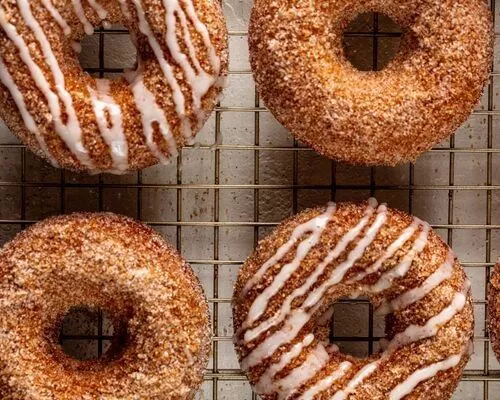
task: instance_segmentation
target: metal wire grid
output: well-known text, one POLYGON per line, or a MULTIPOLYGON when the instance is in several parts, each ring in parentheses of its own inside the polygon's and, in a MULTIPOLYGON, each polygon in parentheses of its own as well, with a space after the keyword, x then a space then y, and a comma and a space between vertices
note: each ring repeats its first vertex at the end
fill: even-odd
MULTIPOLYGON (((260 131, 261 115, 267 111, 261 104, 258 93, 254 92, 254 107, 218 106, 215 112, 215 144, 202 145, 197 147, 214 150, 214 184, 184 184, 182 178, 182 150, 177 161, 176 183, 143 183, 143 172, 137 172, 137 183, 108 183, 101 175, 97 184, 70 181, 64 171, 60 171, 60 183, 32 182, 27 180, 27 156, 25 146, 17 144, 0 144, 0 150, 21 148, 21 172, 19 180, 0 181, 0 188, 20 187, 20 218, 0 218, 0 225, 17 225, 21 228, 36 221, 27 217, 27 190, 31 188, 60 188, 60 213, 66 212, 65 191, 72 188, 90 188, 98 191, 98 209, 103 210, 103 190, 113 188, 137 190, 136 216, 142 220, 142 191, 147 188, 165 188, 176 192, 177 213, 175 221, 145 220, 148 224, 158 227, 173 227, 176 231, 176 243, 179 250, 183 249, 182 228, 189 226, 200 226, 212 229, 214 247, 212 259, 188 259, 192 265, 209 266, 213 271, 213 295, 209 300, 212 308, 213 344, 213 361, 211 367, 206 371, 205 380, 211 383, 211 389, 206 390, 205 396, 215 399, 221 398, 218 388, 221 381, 246 381, 245 375, 239 370, 220 368, 219 363, 220 343, 231 340, 231 336, 220 333, 219 320, 222 305, 230 303, 231 298, 219 296, 219 281, 224 267, 243 264, 244 260, 221 260, 219 241, 221 227, 253 227, 255 245, 262 234, 261 230, 274 226, 280 221, 266 222, 260 221, 260 197, 263 190, 290 190, 293 196, 292 205, 294 214, 299 210, 299 191, 304 189, 329 191, 331 199, 335 200, 339 190, 367 190, 373 195, 377 190, 404 191, 408 192, 408 210, 413 212, 416 191, 443 191, 448 192, 447 223, 433 224, 434 228, 446 230, 449 245, 453 245, 454 231, 459 229, 468 230, 482 229, 485 233, 486 255, 484 260, 462 263, 468 268, 484 268, 486 285, 494 262, 492 248, 492 232, 500 230, 500 223, 493 223, 493 194, 500 190, 500 185, 493 184, 493 156, 500 152, 500 147, 494 147, 493 139, 494 129, 494 116, 500 116, 500 111, 494 110, 494 77, 500 76, 500 71, 495 71, 488 86, 487 99, 487 109, 473 112, 487 117, 487 148, 457 148, 453 137, 448 147, 434 148, 430 153, 443 153, 449 156, 449 178, 447 184, 415 185, 415 166, 409 165, 408 184, 382 185, 376 183, 376 174, 381 172, 371 167, 369 184, 356 185, 337 183, 337 163, 331 162, 331 185, 299 183, 299 153, 311 151, 294 142, 293 146, 272 146, 262 145, 260 131), (250 152, 254 160, 253 184, 221 184, 220 169, 221 153, 228 150, 250 152), (293 182, 289 184, 261 184, 259 160, 263 151, 293 152, 293 182), (253 113, 254 133, 254 145, 221 145, 221 114, 233 112, 253 113), (253 191, 254 218, 246 221, 220 221, 220 198, 221 190, 245 189, 253 191), (459 224, 454 222, 454 203, 456 192, 468 190, 485 191, 487 204, 483 224, 459 224), (483 185, 455 185, 455 157, 461 153, 487 154, 487 178, 483 185), (213 221, 188 221, 183 218, 183 190, 208 189, 213 190, 213 221)), ((490 350, 486 325, 485 336, 475 338, 476 345, 484 346, 483 368, 465 372, 463 381, 483 382, 483 399, 499 400, 489 389, 491 382, 500 382, 500 373, 489 371, 490 350)), ((106 68, 105 63, 105 34, 125 35, 127 31, 120 29, 98 29, 96 33, 99 43, 98 68, 87 68, 88 72, 101 77, 122 72, 121 68, 106 68)), ((368 37, 373 39, 373 65, 378 66, 378 44, 380 38, 399 36, 399 33, 379 31, 379 15, 373 14, 373 32, 347 32, 346 37, 368 37)), ((103 332, 103 314, 99 311, 97 321, 97 335, 61 335, 61 342, 84 339, 97 341, 99 357, 103 352, 103 347, 112 338, 103 332)), ((379 339, 374 333, 373 307, 369 305, 368 335, 364 337, 335 337, 335 341, 367 341, 370 355, 374 350, 374 346, 379 339)), ((251 74, 250 70, 230 70, 231 75, 251 74)), ((362 300, 342 300, 344 304, 367 304, 362 300)), ((233 31, 229 34, 234 37, 245 37, 246 31, 233 31)), ((485 299, 475 301, 475 305, 482 305, 487 311, 487 303, 485 299)), ((491 0, 491 8, 495 11, 495 0, 491 0)), ((252 399, 257 399, 256 395, 252 393, 252 399)))

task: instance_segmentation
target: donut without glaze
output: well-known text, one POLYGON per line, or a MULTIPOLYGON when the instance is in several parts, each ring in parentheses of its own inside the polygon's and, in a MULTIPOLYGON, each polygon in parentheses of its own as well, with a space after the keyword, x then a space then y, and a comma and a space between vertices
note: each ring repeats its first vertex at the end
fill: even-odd
POLYGON ((266 400, 305 399, 354 400, 449 399, 460 380, 461 374, 470 357, 474 323, 469 281, 452 251, 424 221, 371 200, 363 204, 345 203, 330 203, 326 208, 306 210, 282 223, 270 236, 262 240, 240 270, 233 297, 234 340, 242 369, 246 372, 254 390, 266 400), (333 304, 342 297, 366 295, 380 313, 386 315, 386 340, 380 342, 381 351, 364 360, 343 353, 329 343, 329 324, 333 304))
POLYGON ((202 383, 203 373, 207 363, 211 340, 208 306, 198 279, 183 258, 152 229, 131 219, 111 214, 72 214, 43 221, 22 232, 0 251, 0 398, 14 400, 47 400, 192 399, 202 383), (110 350, 97 360, 79 361, 65 354, 58 342, 59 330, 64 316, 73 306, 89 306, 103 309, 113 319, 116 333, 118 327, 124 327, 126 340, 124 345, 113 344, 110 350))
POLYGON ((302 0, 296 1, 274 0, 256 0, 252 12, 249 30, 250 59, 258 90, 265 104, 277 119, 297 138, 321 154, 335 160, 358 165, 394 165, 416 160, 419 155, 450 135, 467 119, 478 101, 491 69, 493 53, 493 30, 491 14, 485 0, 371 0, 363 1, 341 0, 302 0), (403 37, 399 52, 383 71, 376 72, 358 71, 345 57, 343 45, 343 32, 356 15, 364 12, 379 12, 387 15, 403 28, 403 37))
POLYGON ((490 282, 488 300, 488 308, 489 330, 490 338, 492 347, 499 361, 500 359, 500 258, 497 264, 494 268, 490 282))
POLYGON ((191 143, 216 105, 226 81, 228 61, 227 44, 227 31, 219 2, 209 0, 0 0, 0 116, 12 132, 20 138, 30 149, 56 166, 73 170, 94 173, 104 172, 120 174, 150 166, 158 162, 167 163, 176 155, 179 148, 191 143), (78 61, 79 41, 87 34, 92 34, 95 26, 108 26, 119 22, 129 29, 138 53, 138 65, 136 71, 129 71, 116 80, 95 79, 83 71, 78 61))

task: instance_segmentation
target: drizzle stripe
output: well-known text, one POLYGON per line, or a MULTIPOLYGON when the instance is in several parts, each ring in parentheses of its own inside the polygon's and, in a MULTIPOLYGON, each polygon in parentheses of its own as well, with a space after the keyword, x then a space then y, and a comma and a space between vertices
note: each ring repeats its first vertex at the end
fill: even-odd
POLYGON ((146 87, 143 81, 139 79, 131 85, 136 104, 141 113, 142 119, 142 123, 147 145, 152 153, 162 163, 167 165, 170 161, 170 157, 166 157, 160 150, 154 140, 154 133, 153 122, 157 123, 162 134, 169 146, 170 156, 175 156, 178 154, 175 140, 171 132, 163 110, 159 107, 153 94, 146 87))
POLYGON ((276 253, 260 267, 258 271, 247 281, 242 291, 242 296, 243 298, 255 284, 260 281, 267 271, 275 265, 290 251, 300 237, 309 232, 313 232, 324 223, 324 221, 330 218, 335 211, 336 207, 335 203, 329 203, 326 212, 296 227, 293 232, 290 239, 278 249, 276 253))
POLYGON ((454 257, 453 251, 449 250, 446 261, 418 287, 412 289, 404 293, 390 301, 385 300, 378 309, 377 312, 380 315, 386 315, 392 312, 401 310, 422 299, 443 282, 451 277, 453 273, 454 257))
POLYGON ((278 400, 284 400, 289 398, 298 388, 311 379, 321 370, 325 367, 329 359, 329 356, 323 345, 319 344, 310 351, 302 364, 296 367, 285 377, 277 382, 276 381, 276 386, 278 389, 278 400))
POLYGON ((29 112, 27 108, 22 94, 17 86, 2 59, 0 56, 0 80, 4 86, 8 89, 21 114, 24 123, 27 129, 34 134, 38 142, 39 146, 54 167, 58 167, 58 163, 52 155, 46 144, 44 139, 37 126, 32 116, 29 112))
POLYGON ((286 283, 297 270, 300 266, 301 262, 305 259, 313 247, 317 245, 325 228, 330 220, 335 209, 335 205, 329 205, 324 216, 316 220, 316 224, 310 236, 304 240, 298 245, 294 259, 289 263, 285 264, 274 278, 271 284, 265 288, 253 302, 248 312, 247 319, 249 325, 257 320, 265 311, 270 300, 274 296, 283 288, 286 283))
POLYGON ((325 282, 317 289, 310 293, 302 306, 306 308, 311 307, 319 302, 328 289, 340 282, 341 282, 345 275, 363 255, 366 249, 374 240, 380 230, 387 220, 387 208, 384 203, 377 208, 377 215, 374 222, 367 231, 365 236, 360 240, 352 252, 349 253, 346 260, 337 266, 331 273, 329 279, 325 282))
POLYGON ((453 317, 462 311, 465 306, 467 297, 470 287, 470 281, 466 280, 461 291, 456 293, 450 305, 444 309, 438 314, 430 319, 423 326, 413 325, 408 326, 404 331, 396 335, 391 341, 379 359, 367 365, 357 373, 353 379, 347 384, 346 388, 336 393, 331 400, 342 400, 346 398, 348 394, 352 393, 365 379, 376 371, 381 361, 385 359, 392 354, 398 349, 404 346, 436 335, 440 327, 451 321, 453 317))
POLYGON ((409 252, 404 257, 402 261, 394 268, 382 274, 379 280, 373 285, 364 289, 370 293, 379 293, 391 287, 392 283, 394 279, 404 277, 408 272, 416 256, 418 256, 424 249, 427 244, 430 227, 428 223, 422 222, 422 230, 418 236, 409 252))
POLYGON ((414 219, 411 225, 405 229, 399 237, 393 242, 391 244, 386 251, 383 256, 379 258, 376 262, 365 270, 366 271, 361 272, 349 281, 349 283, 355 282, 361 280, 367 276, 378 271, 382 267, 383 263, 392 257, 413 235, 418 228, 419 224, 419 220, 414 219))
POLYGON ((293 345, 291 349, 287 352, 283 353, 278 363, 270 365, 264 372, 255 386, 255 391, 260 394, 268 394, 272 393, 273 388, 273 384, 272 384, 274 376, 284 368, 294 359, 300 355, 304 348, 308 346, 313 342, 314 338, 314 334, 308 334, 302 341, 293 345))
POLYGON ((451 321, 454 316, 462 311, 466 305, 467 297, 471 284, 469 280, 466 280, 461 291, 456 293, 450 305, 444 309, 438 314, 428 320, 426 324, 422 326, 416 325, 409 325, 403 332, 396 334, 389 344, 386 351, 392 352, 398 348, 417 341, 434 336, 436 335, 440 327, 451 321))
POLYGON ((314 398, 314 396, 328 389, 338 380, 343 377, 352 366, 352 363, 345 361, 339 365, 339 368, 329 375, 313 385, 296 400, 310 400, 314 398))
POLYGON ((71 34, 71 29, 64 18, 61 15, 57 9, 52 3, 51 0, 42 0, 42 3, 44 6, 49 12, 54 19, 63 30, 64 34, 67 36, 71 34))
POLYGON ((82 5, 81 0, 72 0, 73 7, 76 15, 83 25, 84 26, 84 30, 87 35, 92 35, 94 32, 94 28, 92 24, 91 24, 86 16, 82 5))
POLYGON ((183 133, 186 137, 191 137, 192 134, 189 122, 186 120, 185 111, 185 99, 178 82, 175 77, 172 67, 167 61, 164 56, 163 50, 155 37, 147 20, 140 0, 132 0, 136 8, 139 20, 139 29, 148 39, 149 44, 153 51, 164 75, 172 91, 172 95, 176 111, 181 121, 183 133))
POLYGON ((68 117, 68 125, 64 124, 61 119, 61 111, 59 103, 59 97, 52 90, 41 69, 31 57, 28 47, 22 38, 17 32, 15 27, 6 21, 4 9, 0 7, 0 24, 10 39, 16 46, 19 50, 20 57, 28 67, 35 82, 46 98, 54 120, 54 124, 57 132, 69 148, 82 164, 86 166, 90 169, 94 169, 83 143, 80 126, 72 102, 71 95, 65 90, 64 76, 61 71, 46 37, 38 22, 33 17, 27 0, 18 0, 19 9, 28 26, 32 29, 41 46, 42 51, 54 77, 61 101, 64 103, 68 117))
MULTIPOLYGON (((364 216, 355 227, 348 231, 338 242, 334 249, 328 253, 327 257, 323 260, 302 286, 296 289, 283 301, 283 305, 276 314, 266 320, 262 321, 259 325, 252 329, 246 330, 244 338, 245 342, 252 341, 269 328, 282 322, 286 316, 290 312, 293 301, 298 298, 305 295, 313 286, 324 272, 327 266, 340 256, 351 242, 359 235, 368 223, 374 211, 374 205, 371 201, 366 210, 364 216)), ((247 319, 241 328, 247 329, 250 325, 247 319)))
POLYGON ((220 71, 221 62, 219 57, 217 56, 215 48, 211 42, 210 35, 207 28, 205 24, 201 22, 191 0, 182 0, 185 5, 187 14, 194 26, 198 33, 201 35, 206 48, 208 51, 208 55, 214 70, 214 75, 219 75, 220 71))
POLYGON ((344 390, 337 391, 331 399, 332 400, 342 400, 346 398, 348 394, 352 393, 358 385, 362 383, 366 378, 375 372, 378 367, 380 363, 380 359, 366 365, 358 371, 358 372, 348 383, 344 390))
POLYGON ((97 123, 102 136, 109 148, 113 162, 113 169, 118 173, 122 173, 128 170, 128 143, 123 130, 123 121, 121 108, 113 99, 110 95, 110 81, 105 79, 100 79, 96 81, 97 89, 89 88, 90 97, 93 105, 97 123), (110 127, 106 116, 107 112, 110 117, 110 127))
POLYGON ((132 16, 128 7, 127 0, 119 0, 121 11, 122 15, 128 20, 130 20, 132 16))
POLYGON ((201 108, 201 99, 207 92, 214 82, 214 78, 201 69, 199 62, 198 62, 187 24, 187 20, 183 10, 180 6, 177 0, 162 0, 166 11, 166 43, 172 56, 176 62, 181 67, 192 90, 193 107, 199 119, 200 117, 199 112, 201 108), (191 55, 194 56, 195 64, 198 68, 198 75, 193 69, 187 57, 182 51, 179 44, 176 32, 176 13, 183 27, 185 43, 191 55))
POLYGON ((101 20, 103 20, 107 18, 108 14, 108 12, 104 9, 102 5, 100 4, 95 0, 88 0, 89 5, 93 8, 101 20))
POLYGON ((241 361, 242 368, 245 369, 257 365, 264 357, 274 353, 282 344, 291 341, 309 320, 322 304, 322 298, 325 292, 332 286, 341 281, 346 273, 363 253, 366 248, 374 239, 376 235, 387 219, 387 209, 385 205, 380 205, 377 211, 377 216, 365 235, 358 243, 353 251, 349 253, 347 260, 334 269, 330 275, 329 279, 308 295, 301 308, 293 309, 286 321, 286 325, 282 330, 275 332, 253 349, 251 353, 241 361), (311 308, 309 312, 303 310, 311 308))
POLYGON ((410 394, 420 383, 433 377, 439 372, 447 370, 456 367, 460 362, 462 358, 463 354, 456 354, 442 361, 438 362, 416 371, 391 391, 389 396, 390 400, 399 400, 410 394))

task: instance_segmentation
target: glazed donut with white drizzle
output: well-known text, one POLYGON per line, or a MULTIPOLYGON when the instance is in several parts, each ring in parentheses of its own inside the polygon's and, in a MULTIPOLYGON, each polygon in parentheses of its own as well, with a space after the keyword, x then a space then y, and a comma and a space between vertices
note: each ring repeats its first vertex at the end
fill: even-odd
POLYGON ((181 147, 192 142, 218 101, 227 76, 227 31, 220 5, 217 1, 203 0, 0 0, 0 100, 3 105, 0 109, 0 117, 6 124, 30 149, 56 166, 73 170, 94 173, 105 172, 119 174, 144 168, 159 162, 168 163, 181 147), (138 69, 115 80, 95 79, 83 71, 77 59, 79 42, 85 34, 92 34, 96 26, 121 23, 129 29, 138 52, 138 69))
POLYGON ((322 399, 341 400, 450 398, 470 357, 473 332, 473 315, 469 281, 452 251, 425 222, 370 199, 366 204, 330 203, 326 208, 306 210, 282 223, 270 236, 261 241, 240 271, 233 296, 234 338, 242 369, 246 372, 255 391, 265 399, 322 399), (329 309, 341 296, 367 295, 379 312, 386 315, 386 341, 381 341, 382 351, 364 360, 342 353, 328 342, 329 309))

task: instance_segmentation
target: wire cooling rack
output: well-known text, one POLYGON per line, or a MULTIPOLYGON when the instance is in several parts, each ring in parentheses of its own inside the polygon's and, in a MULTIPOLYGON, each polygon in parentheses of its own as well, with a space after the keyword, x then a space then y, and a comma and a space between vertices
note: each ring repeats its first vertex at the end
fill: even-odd
MULTIPOLYGON (((372 196, 428 220, 441 236, 455 249, 472 280, 476 320, 475 355, 469 364, 456 394, 455 399, 500 399, 500 366, 496 361, 490 346, 486 323, 486 293, 491 268, 500 252, 500 141, 498 90, 500 66, 495 62, 491 80, 480 103, 468 122, 454 137, 425 154, 416 164, 393 168, 352 168, 328 161, 296 142, 269 114, 255 90, 247 60, 246 29, 251 2, 232 0, 224 4, 230 30, 230 85, 223 100, 198 137, 199 144, 183 150, 174 165, 155 167, 123 177, 101 176, 81 176, 51 168, 36 158, 0 126, 0 237, 4 243, 26 226, 49 215, 79 211, 112 211, 132 216, 152 225, 173 242, 189 261, 202 281, 212 312, 213 350, 200 397, 207 399, 256 399, 238 366, 231 341, 232 333, 230 304, 233 284, 239 267, 260 238, 282 219, 304 208, 324 203, 329 200, 359 200, 372 196)), ((352 24, 344 40, 351 59, 360 69, 380 69, 397 46, 400 33, 385 17, 373 14, 361 18, 352 24)), ((383 325, 374 317, 372 305, 362 300, 344 300, 337 305, 332 326, 332 334, 343 350, 363 357, 377 350, 378 341, 383 335, 383 325)), ((99 77, 113 77, 122 72, 124 64, 133 63, 134 55, 124 29, 99 29, 87 41, 81 62, 88 72, 99 77)), ((102 312, 76 315, 61 335, 61 342, 68 351, 82 358, 99 357, 106 349, 113 334, 102 312)), ((500 27, 496 25, 496 50, 499 45, 500 27)), ((497 13, 500 8, 491 0, 491 8, 497 13)))

